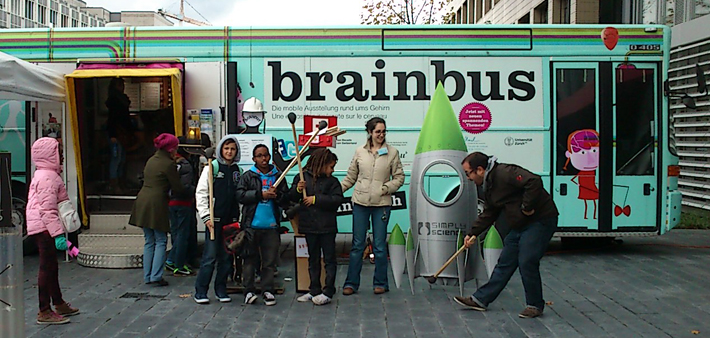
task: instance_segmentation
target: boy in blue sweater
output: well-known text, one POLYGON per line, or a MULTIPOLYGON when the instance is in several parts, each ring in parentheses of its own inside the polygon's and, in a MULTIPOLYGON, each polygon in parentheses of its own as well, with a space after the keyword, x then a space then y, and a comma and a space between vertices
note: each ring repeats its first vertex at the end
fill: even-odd
POLYGON ((243 284, 245 288, 245 304, 253 304, 256 299, 254 283, 255 272, 260 257, 261 263, 261 285, 264 301, 267 306, 276 305, 274 294, 274 274, 277 262, 280 241, 279 226, 281 218, 281 208, 286 206, 288 202, 288 187, 284 179, 277 187, 273 186, 281 173, 274 165, 270 164, 271 156, 266 145, 260 144, 253 149, 253 160, 255 165, 243 174, 237 187, 237 198, 242 204, 242 217, 241 226, 252 233, 251 239, 248 243, 244 259, 243 278, 243 284))

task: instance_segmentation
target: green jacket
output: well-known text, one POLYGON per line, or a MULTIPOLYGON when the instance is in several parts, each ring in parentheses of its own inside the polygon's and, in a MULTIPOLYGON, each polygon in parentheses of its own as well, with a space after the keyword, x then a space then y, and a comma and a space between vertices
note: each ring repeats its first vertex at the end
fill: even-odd
POLYGON ((176 165, 169 153, 163 150, 158 150, 147 162, 144 169, 144 183, 135 201, 128 224, 140 227, 153 229, 164 232, 169 232, 170 228, 168 202, 169 204, 169 191, 180 194, 184 189, 179 176, 176 165))

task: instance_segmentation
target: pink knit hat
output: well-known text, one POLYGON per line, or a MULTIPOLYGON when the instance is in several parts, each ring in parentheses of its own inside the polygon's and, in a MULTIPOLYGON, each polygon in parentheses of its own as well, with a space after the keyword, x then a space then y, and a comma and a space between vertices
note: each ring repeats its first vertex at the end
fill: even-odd
POLYGON ((167 152, 171 152, 177 149, 179 143, 178 138, 171 134, 163 133, 154 139, 154 144, 155 148, 167 151, 167 152))

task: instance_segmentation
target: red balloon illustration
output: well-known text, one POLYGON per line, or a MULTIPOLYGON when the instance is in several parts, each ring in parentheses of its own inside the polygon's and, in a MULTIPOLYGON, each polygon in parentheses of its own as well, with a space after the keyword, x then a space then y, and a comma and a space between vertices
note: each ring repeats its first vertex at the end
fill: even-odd
POLYGON ((609 50, 613 50, 617 44, 619 39, 619 34, 617 29, 613 27, 608 27, 601 31, 601 37, 604 43, 604 44, 609 50))

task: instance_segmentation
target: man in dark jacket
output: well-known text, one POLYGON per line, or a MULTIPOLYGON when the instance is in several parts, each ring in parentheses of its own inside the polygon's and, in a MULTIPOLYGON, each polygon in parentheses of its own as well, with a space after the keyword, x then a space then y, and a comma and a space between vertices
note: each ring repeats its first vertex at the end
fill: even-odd
POLYGON ((244 256, 243 281, 245 289, 245 304, 251 304, 257 299, 254 285, 255 271, 258 267, 259 255, 261 263, 261 284, 265 305, 276 305, 274 294, 274 274, 277 262, 280 241, 279 226, 281 218, 281 208, 286 207, 288 202, 288 187, 284 179, 278 186, 273 186, 281 173, 274 165, 270 164, 271 156, 266 145, 260 144, 253 149, 253 160, 255 165, 243 174, 237 187, 237 198, 242 204, 242 217, 241 226, 252 234, 244 256))
POLYGON ((461 305, 480 311, 485 311, 487 306, 494 301, 504 288, 515 271, 519 267, 524 288, 527 306, 518 316, 522 318, 533 318, 542 315, 545 304, 542 293, 542 284, 539 269, 539 263, 557 227, 559 213, 550 195, 544 188, 540 177, 517 165, 497 163, 495 157, 490 157, 478 151, 468 155, 462 162, 463 169, 468 179, 483 187, 485 207, 466 237, 464 243, 468 248, 473 244, 476 237, 491 226, 502 212, 505 216, 511 229, 504 241, 504 248, 488 283, 482 286, 470 297, 454 297, 455 301, 461 305))

